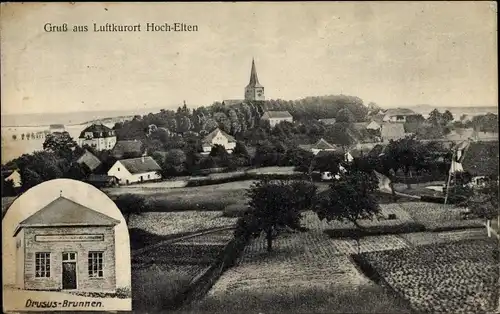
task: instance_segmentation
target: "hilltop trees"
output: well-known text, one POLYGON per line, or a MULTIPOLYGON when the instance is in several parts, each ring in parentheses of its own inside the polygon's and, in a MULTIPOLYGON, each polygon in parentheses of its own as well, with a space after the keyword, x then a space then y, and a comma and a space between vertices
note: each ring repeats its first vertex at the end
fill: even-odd
POLYGON ((124 216, 125 220, 128 226, 131 215, 135 214, 139 215, 147 209, 147 205, 146 201, 142 196, 134 194, 124 194, 118 196, 114 201, 117 206, 120 210, 124 216))
POLYGON ((43 149, 49 152, 55 153, 57 155, 68 160, 72 159, 73 152, 78 146, 77 144, 69 134, 68 132, 64 132, 60 133, 54 134, 51 133, 47 135, 43 144, 43 149))
POLYGON ((257 237, 264 232, 267 245, 267 252, 272 251, 272 243, 273 239, 282 228, 300 229, 300 224, 301 212, 312 206, 313 198, 316 192, 316 186, 308 182, 298 181, 291 182, 276 180, 262 180, 253 184, 248 192, 250 209, 240 221, 234 235, 242 238, 257 237))

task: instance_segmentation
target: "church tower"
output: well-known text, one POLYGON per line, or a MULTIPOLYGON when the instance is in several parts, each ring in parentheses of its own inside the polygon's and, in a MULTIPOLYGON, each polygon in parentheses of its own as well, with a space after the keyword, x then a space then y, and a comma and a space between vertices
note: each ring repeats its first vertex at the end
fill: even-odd
POLYGON ((257 73, 254 60, 252 58, 252 65, 250 79, 249 84, 246 86, 245 91, 245 100, 250 101, 261 101, 265 100, 264 91, 264 87, 260 84, 258 80, 257 73))

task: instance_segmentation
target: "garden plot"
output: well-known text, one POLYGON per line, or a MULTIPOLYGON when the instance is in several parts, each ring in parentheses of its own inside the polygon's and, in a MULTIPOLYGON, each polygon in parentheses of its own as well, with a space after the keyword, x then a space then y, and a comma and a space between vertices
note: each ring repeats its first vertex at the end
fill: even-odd
MULTIPOLYGON (((381 236, 369 236, 361 238, 359 242, 360 246, 360 253, 378 251, 391 250, 410 247, 406 241, 395 235, 383 235, 381 236)), ((345 239, 332 239, 332 244, 337 252, 340 254, 344 254, 348 255, 353 254, 357 254, 358 252, 357 242, 355 240, 345 239)))
POLYGON ((302 233, 283 234, 273 241, 273 252, 269 254, 266 251, 266 241, 264 236, 255 239, 246 247, 239 265, 227 271, 211 289, 209 295, 221 293, 227 294, 264 289, 295 289, 316 287, 325 288, 332 286, 355 285, 369 281, 361 275, 347 255, 339 255, 335 247, 331 245, 331 241, 326 235, 316 232, 306 232, 302 233))
POLYGON ((237 218, 222 217, 222 212, 212 211, 214 212, 194 211, 185 211, 183 212, 148 212, 137 215, 131 215, 129 223, 129 229, 135 228, 140 229, 152 234, 165 236, 166 235, 188 232, 221 227, 227 227, 236 226, 237 218))
POLYGON ((467 240, 474 239, 483 239, 487 237, 487 233, 485 228, 483 229, 473 228, 475 229, 470 229, 454 231, 436 232, 421 232, 402 234, 399 236, 413 246, 433 244, 450 242, 455 241, 467 240))
MULTIPOLYGON (((359 225, 372 230, 379 228, 389 230, 393 228, 396 230, 406 226, 410 226, 416 224, 413 218, 398 204, 380 204, 380 214, 372 219, 368 219, 358 220, 359 225), (395 219, 388 219, 391 215, 395 215, 395 219)), ((316 214, 311 211, 303 213, 302 221, 302 225, 307 228, 314 230, 345 230, 358 229, 353 223, 336 221, 326 222, 326 220, 319 220, 316 214)))
POLYGON ((463 241, 440 244, 419 246, 411 248, 388 251, 381 251, 359 254, 358 258, 362 266, 368 272, 381 277, 395 291, 410 302, 414 309, 425 312, 476 313, 490 313, 494 311, 498 299, 497 284, 499 273, 498 265, 499 261, 498 242, 492 239, 463 241))
POLYGON ((481 220, 476 219, 466 220, 462 219, 462 214, 466 209, 456 207, 452 205, 448 205, 432 203, 418 202, 409 202, 407 203, 400 203, 401 207, 417 222, 423 225, 428 230, 453 229, 483 227, 481 220))

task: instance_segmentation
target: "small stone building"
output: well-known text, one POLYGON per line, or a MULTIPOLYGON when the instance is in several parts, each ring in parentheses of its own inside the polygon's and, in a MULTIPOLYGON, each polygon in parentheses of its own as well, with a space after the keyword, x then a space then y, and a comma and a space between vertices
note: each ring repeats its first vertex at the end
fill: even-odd
POLYGON ((115 255, 115 226, 121 222, 61 196, 20 223, 15 230, 14 235, 16 239, 16 280, 19 288, 29 290, 72 290, 90 292, 115 292, 116 288, 115 255))

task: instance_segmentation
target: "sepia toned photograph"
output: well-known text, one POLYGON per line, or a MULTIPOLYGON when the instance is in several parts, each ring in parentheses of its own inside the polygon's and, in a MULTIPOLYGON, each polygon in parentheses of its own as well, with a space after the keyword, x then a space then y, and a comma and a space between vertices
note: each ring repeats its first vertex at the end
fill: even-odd
POLYGON ((0 4, 1 96, 2 270, 4 312, 47 311, 85 311, 151 313, 500 313, 500 248, 497 4, 489 1, 431 2, 352 2, 72 3, 4 3, 0 4))

